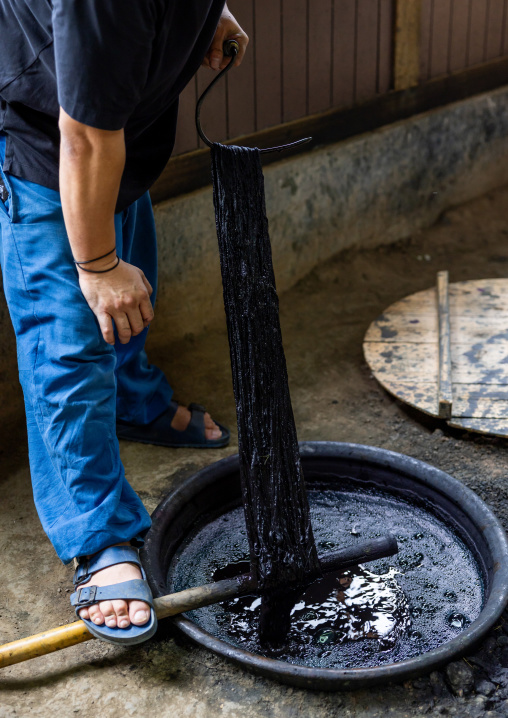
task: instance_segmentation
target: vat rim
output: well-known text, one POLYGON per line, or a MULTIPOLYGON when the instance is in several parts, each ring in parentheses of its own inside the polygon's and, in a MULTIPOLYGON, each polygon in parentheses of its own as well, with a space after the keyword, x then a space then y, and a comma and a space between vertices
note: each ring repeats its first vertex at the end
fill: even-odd
MULTIPOLYGON (((455 638, 423 654, 396 663, 373 667, 346 669, 310 667, 265 657, 234 646, 212 635, 182 615, 173 617, 171 621, 179 631, 196 643, 250 671, 284 683, 317 690, 351 690, 388 682, 393 683, 418 677, 464 655, 475 647, 499 619, 508 602, 508 540, 501 523, 480 497, 461 482, 442 470, 413 457, 377 447, 343 442, 319 441, 307 441, 299 443, 301 456, 304 461, 312 457, 348 459, 357 463, 377 465, 385 469, 393 469, 427 485, 450 499, 472 520, 483 535, 493 560, 494 570, 486 602, 477 619, 455 638)), ((153 525, 147 537, 143 553, 143 561, 154 595, 162 596, 166 589, 160 566, 156 565, 163 535, 164 519, 168 505, 185 503, 216 479, 239 471, 239 457, 235 454, 212 464, 196 472, 163 499, 152 515, 153 525)))

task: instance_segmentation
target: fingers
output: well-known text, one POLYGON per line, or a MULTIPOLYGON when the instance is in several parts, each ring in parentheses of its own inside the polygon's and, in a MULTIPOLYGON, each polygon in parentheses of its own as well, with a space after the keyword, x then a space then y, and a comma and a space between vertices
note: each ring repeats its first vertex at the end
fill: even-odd
POLYGON ((141 314, 144 326, 146 326, 153 320, 154 316, 154 311, 151 303, 149 298, 142 300, 139 307, 141 314))
POLYGON ((222 49, 222 43, 212 44, 207 55, 209 67, 214 70, 220 70, 224 57, 222 49))
POLYGON ((117 336, 120 343, 125 344, 129 342, 132 337, 140 334, 153 319, 154 313, 150 298, 153 293, 153 289, 150 283, 141 270, 122 261, 114 275, 79 275, 80 287, 87 302, 97 318, 102 336, 108 344, 114 345, 117 336))
POLYGON ((97 314, 97 317, 102 334, 105 341, 110 345, 114 345, 115 339, 112 320, 111 316, 107 313, 104 312, 97 314))
POLYGON ((239 46, 239 50, 235 58, 234 62, 234 66, 237 67, 240 65, 244 57, 249 40, 248 36, 244 33, 240 33, 233 36, 228 37, 228 39, 234 39, 238 41, 239 46))
POLYGON ((146 289, 147 289, 148 295, 151 296, 153 292, 153 289, 151 285, 146 277, 143 272, 141 272, 141 276, 146 289))
POLYGON ((207 66, 216 71, 224 69, 231 59, 223 54, 223 44, 225 40, 233 39, 237 41, 239 45, 239 50, 234 60, 234 65, 239 66, 242 62, 249 39, 230 12, 225 8, 220 20, 214 37, 211 45, 203 61, 203 65, 207 66))
POLYGON ((150 300, 146 299, 137 307, 131 309, 125 313, 120 313, 114 316, 114 320, 117 334, 120 343, 125 344, 129 342, 132 337, 140 334, 148 325, 152 321, 154 314, 150 300))
POLYGON ((215 70, 222 70, 228 65, 231 60, 230 56, 223 55, 223 43, 227 40, 236 40, 238 43, 239 49, 234 59, 234 66, 238 67, 241 63, 245 54, 246 48, 249 41, 248 37, 243 33, 234 33, 227 36, 228 37, 223 37, 219 47, 213 44, 209 52, 209 66, 215 70))
POLYGON ((132 335, 136 336, 142 332, 145 327, 144 319, 140 310, 140 306, 138 306, 129 311, 128 311, 126 315, 129 323, 132 335))
MULTIPOLYGON (((153 307, 151 303, 148 299, 143 299, 140 303, 140 310, 143 321, 144 327, 148 326, 154 318, 154 312, 153 307)), ((141 276, 149 298, 153 293, 153 289, 150 283, 142 271, 140 269, 141 276)))
POLYGON ((126 313, 121 313, 123 314, 114 315, 114 319, 117 335, 120 343, 124 344, 128 343, 132 335, 132 331, 129 319, 126 313))

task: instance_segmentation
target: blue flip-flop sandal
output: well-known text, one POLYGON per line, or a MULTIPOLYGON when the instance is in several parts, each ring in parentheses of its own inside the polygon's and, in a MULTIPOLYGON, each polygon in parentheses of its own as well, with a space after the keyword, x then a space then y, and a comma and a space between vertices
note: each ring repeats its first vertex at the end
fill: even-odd
POLYGON ((230 440, 230 433, 227 428, 215 422, 221 431, 221 437, 213 440, 206 439, 205 432, 204 415, 206 410, 203 406, 193 403, 189 404, 188 408, 191 413, 191 418, 186 430, 178 431, 170 426, 179 404, 175 401, 171 401, 169 408, 160 416, 148 425, 135 425, 117 420, 116 430, 117 436, 120 439, 175 448, 220 448, 226 446, 230 440))
POLYGON ((157 627, 157 618, 154 610, 152 594, 147 582, 144 570, 140 562, 137 549, 127 546, 113 546, 100 551, 90 558, 79 558, 74 577, 75 592, 71 594, 70 601, 80 619, 79 611, 102 601, 119 599, 128 600, 138 600, 147 603, 151 608, 149 621, 140 626, 130 624, 128 628, 109 627, 104 624, 98 626, 88 619, 82 619, 91 633, 98 638, 112 643, 124 645, 135 645, 145 641, 155 634, 157 627), (141 569, 142 579, 135 579, 103 587, 93 586, 81 587, 83 583, 87 583, 97 571, 120 563, 129 563, 137 565, 141 569))

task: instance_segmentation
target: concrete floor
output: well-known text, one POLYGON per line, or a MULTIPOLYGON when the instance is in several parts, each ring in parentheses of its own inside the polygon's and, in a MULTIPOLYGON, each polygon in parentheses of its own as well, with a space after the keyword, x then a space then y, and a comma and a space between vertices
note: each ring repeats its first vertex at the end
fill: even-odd
MULTIPOLYGON (((361 340, 370 322, 398 298, 433 285, 437 270, 449 269, 451 280, 505 276, 508 268, 508 188, 447 212, 433 228, 395 245, 368 251, 348 251, 319 267, 281 298, 281 319, 299 438, 360 442, 403 452, 438 466, 479 491, 508 527, 508 442, 453 431, 408 409, 381 390, 363 361, 361 340)), ((250 718, 313 716, 334 717, 421 716, 430 714, 508 716, 508 695, 500 691, 489 699, 473 691, 463 698, 448 690, 442 674, 399 686, 345 694, 305 692, 256 677, 163 631, 162 637, 136 649, 123 649, 94 641, 0 671, 0 718, 27 716, 162 716, 200 718, 223 716, 250 718)), ((23 431, 3 447, 0 480, 2 580, 0 584, 0 641, 6 642, 73 620, 68 600, 72 569, 59 564, 39 524, 32 502, 23 431)), ((203 401, 222 422, 235 426, 226 333, 222 323, 201 336, 190 336, 178 343, 152 347, 151 358, 167 371, 181 401, 203 401)), ((120 447, 129 479, 151 511, 171 488, 202 466, 236 452, 235 434, 230 448, 217 451, 174 450, 126 443, 120 447)))

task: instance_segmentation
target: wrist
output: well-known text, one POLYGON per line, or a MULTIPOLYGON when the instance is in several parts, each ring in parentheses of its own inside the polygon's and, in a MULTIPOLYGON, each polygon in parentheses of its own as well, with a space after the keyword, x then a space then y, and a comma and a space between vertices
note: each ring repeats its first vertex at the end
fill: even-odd
POLYGON ((93 258, 87 259, 73 260, 79 272, 86 274, 100 273, 109 271, 119 265, 120 260, 116 252, 116 247, 113 247, 110 251, 93 258))
POLYGON ((81 267, 78 263, 76 266, 78 270, 78 274, 82 277, 87 275, 90 276, 94 274, 103 274, 117 268, 121 260, 119 256, 115 254, 112 259, 105 259, 95 260, 86 265, 86 267, 81 267))

